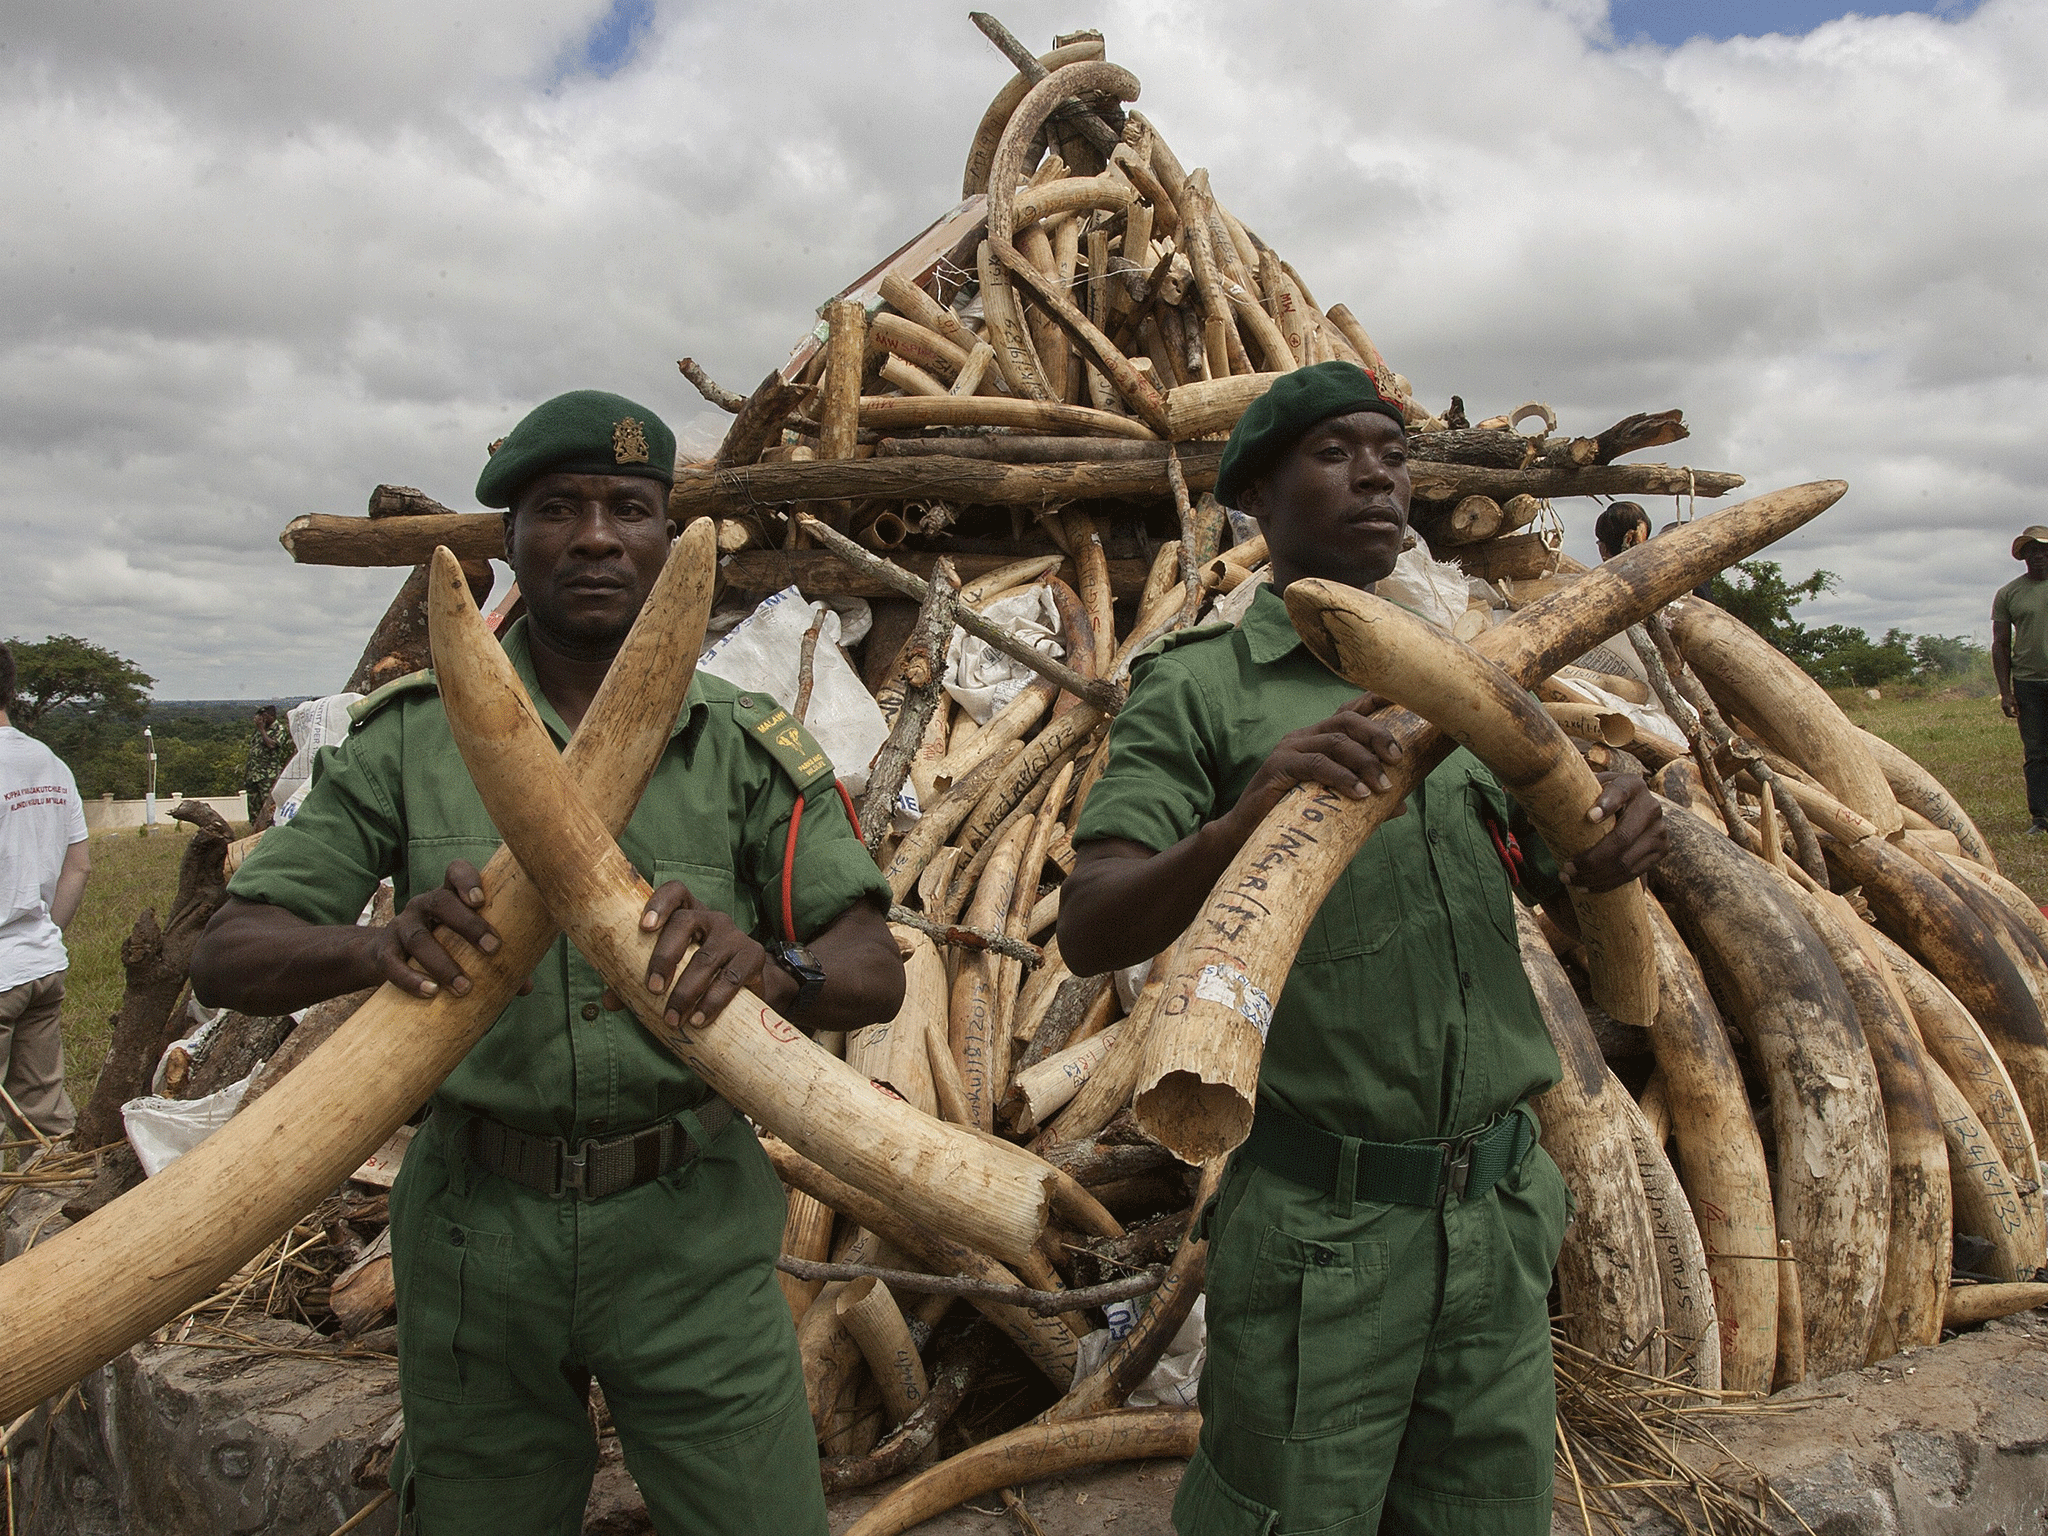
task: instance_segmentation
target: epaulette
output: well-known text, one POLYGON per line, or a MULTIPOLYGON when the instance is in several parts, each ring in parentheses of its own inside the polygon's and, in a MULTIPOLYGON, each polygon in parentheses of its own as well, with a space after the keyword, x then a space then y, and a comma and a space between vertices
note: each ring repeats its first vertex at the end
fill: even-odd
POLYGON ((733 701, 734 717, 751 740, 765 751, 791 779, 798 794, 808 794, 815 786, 832 781, 836 774, 830 759, 802 723, 768 696, 754 693, 740 693, 733 701))
POLYGON ((351 730, 358 727, 395 700, 409 694, 437 691, 437 682, 434 670, 429 667, 395 679, 377 688, 371 693, 349 706, 348 712, 351 730))

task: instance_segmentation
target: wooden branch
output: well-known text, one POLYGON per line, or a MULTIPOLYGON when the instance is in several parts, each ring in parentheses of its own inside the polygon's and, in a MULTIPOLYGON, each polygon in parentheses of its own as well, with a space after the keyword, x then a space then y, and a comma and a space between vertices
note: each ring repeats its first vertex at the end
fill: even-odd
POLYGON ((678 360, 678 369, 707 402, 730 413, 737 414, 744 408, 748 398, 719 386, 691 357, 678 360))
POLYGON ((1198 469, 1205 463, 1212 478, 1224 444, 1220 442, 1192 442, 1186 443, 1063 436, 993 433, 971 436, 883 438, 875 447, 875 459, 945 456, 1011 464, 1051 464, 1164 461, 1177 446, 1184 468, 1198 469))
POLYGON ((1745 484, 1742 475, 1656 464, 1592 465, 1581 468, 1498 469, 1472 465, 1417 462, 1410 469, 1414 498, 1419 501, 1455 501, 1481 493, 1501 502, 1521 493, 1542 498, 1595 495, 1720 496, 1745 484))
POLYGON ((415 488, 381 483, 374 489, 369 498, 367 512, 371 518, 450 514, 452 510, 415 488))
MULTIPOLYGON (((702 515, 725 517, 792 502, 847 499, 926 500, 936 497, 956 505, 1045 505, 1081 499, 1118 498, 1165 498, 1169 489, 1164 457, 1134 461, 1010 464, 944 454, 835 462, 820 461, 764 464, 716 474, 686 473, 678 477, 668 499, 670 514, 680 523, 702 515)), ((1190 492, 1213 488, 1221 451, 1213 455, 1189 452, 1182 461, 1190 492)), ((358 523, 360 519, 330 519, 326 522, 358 523)))
POLYGON ((972 951, 986 951, 1017 960, 1028 966, 1038 966, 1044 962, 1044 949, 1024 941, 966 925, 938 923, 911 909, 898 905, 890 907, 888 922, 909 927, 941 943, 972 951))
POLYGON ((885 1440, 863 1456, 832 1456, 821 1458, 820 1470, 826 1496, 865 1488, 911 1469, 925 1456, 946 1424, 956 1415, 971 1385, 989 1366, 998 1334, 987 1322, 979 1322, 942 1350, 930 1377, 930 1389, 918 1408, 885 1440))
POLYGON ((860 401, 860 425, 880 431, 921 426, 982 426, 1022 428, 1034 431, 1066 430, 1082 434, 1150 440, 1156 435, 1143 421, 1085 407, 1040 399, 997 396, 948 396, 863 396, 860 401))
POLYGON ((860 818, 867 848, 874 853, 887 834, 894 804, 943 693, 944 657, 955 624, 954 609, 959 580, 954 566, 942 556, 936 563, 912 629, 893 668, 905 691, 889 736, 874 760, 860 818))
MULTIPOLYGON (((1106 714, 1115 714, 1125 700, 1125 690, 1085 676, 1061 662, 1054 660, 972 610, 960 609, 955 617, 959 627, 1106 714)), ((852 566, 882 581, 891 590, 922 603, 929 584, 899 566, 872 553, 808 514, 798 513, 800 527, 852 566)))
POLYGON ((1518 581, 1550 576, 1560 569, 1560 557, 1539 534, 1517 534, 1488 540, 1478 544, 1447 547, 1441 557, 1456 564, 1470 576, 1489 581, 1505 578, 1518 581))
POLYGON ((1004 1285, 963 1276, 942 1276, 866 1265, 815 1262, 785 1254, 778 1257, 777 1268, 802 1280, 845 1281, 873 1277, 893 1290, 983 1299, 1023 1308, 1045 1317, 1151 1293, 1159 1288, 1166 1272, 1163 1266, 1151 1268, 1142 1273, 1097 1286, 1073 1290, 1039 1290, 1028 1287, 1004 1285))
POLYGON ((1607 464, 1624 454, 1678 441, 1690 435, 1679 410, 1628 416, 1596 437, 1536 438, 1508 429, 1471 428, 1411 434, 1408 444, 1411 460, 1435 463, 1454 463, 1508 469, 1544 468, 1571 469, 1607 464))
POLYGON ((312 514, 293 519, 279 535, 279 542, 298 564, 355 566, 417 566, 430 558, 435 546, 445 544, 462 560, 504 559, 503 518, 498 512, 448 513, 408 517, 370 518, 312 514))

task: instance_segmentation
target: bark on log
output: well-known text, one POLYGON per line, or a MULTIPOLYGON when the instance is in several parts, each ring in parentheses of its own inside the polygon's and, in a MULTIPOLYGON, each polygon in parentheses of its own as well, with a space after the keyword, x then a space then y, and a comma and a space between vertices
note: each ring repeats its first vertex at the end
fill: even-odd
POLYGON ((376 993, 372 987, 314 1004, 269 1057, 246 1091, 236 1113, 243 1113, 323 1044, 376 993))
POLYGON ((167 921, 160 928, 153 909, 145 909, 121 950, 126 982, 122 1003, 114 1017, 108 1051, 92 1095, 78 1119, 71 1143, 76 1150, 90 1150, 124 1138, 120 1105, 147 1092, 161 1050, 182 1031, 183 1020, 170 1019, 186 984, 191 954, 204 927, 226 897, 223 863, 230 836, 226 823, 204 802, 184 801, 167 814, 196 828, 181 855, 177 892, 167 921))
MULTIPOLYGON (((368 694, 385 683, 432 665, 426 620, 427 565, 415 566, 375 628, 342 691, 368 694)), ((494 573, 487 559, 464 560, 463 571, 479 608, 486 602, 494 583, 494 573)))

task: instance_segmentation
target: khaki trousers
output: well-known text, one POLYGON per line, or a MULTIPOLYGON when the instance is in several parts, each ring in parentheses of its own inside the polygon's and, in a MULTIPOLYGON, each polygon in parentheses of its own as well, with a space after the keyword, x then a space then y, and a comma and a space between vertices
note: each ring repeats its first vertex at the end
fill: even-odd
MULTIPOLYGON (((63 1084, 63 1057, 60 1021, 66 974, 65 970, 0 991, 0 1083, 34 1129, 53 1139, 67 1134, 75 1127, 76 1113, 63 1084)), ((6 1126, 9 1140, 28 1135, 10 1110, 0 1102, 0 1125, 6 1126)))

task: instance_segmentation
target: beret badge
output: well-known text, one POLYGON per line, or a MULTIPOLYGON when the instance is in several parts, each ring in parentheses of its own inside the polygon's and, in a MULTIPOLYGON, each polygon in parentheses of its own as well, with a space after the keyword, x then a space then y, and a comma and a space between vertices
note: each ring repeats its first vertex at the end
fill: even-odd
POLYGON ((615 461, 620 464, 649 462, 649 448, 642 424, 629 414, 621 419, 614 425, 612 442, 615 461))

